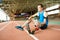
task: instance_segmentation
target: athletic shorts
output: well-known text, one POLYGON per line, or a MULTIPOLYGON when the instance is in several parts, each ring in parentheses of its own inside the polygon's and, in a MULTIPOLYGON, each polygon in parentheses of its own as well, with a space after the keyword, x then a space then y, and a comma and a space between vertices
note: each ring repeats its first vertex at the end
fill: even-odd
POLYGON ((39 28, 43 30, 47 28, 48 25, 44 24, 42 24, 38 21, 40 20, 34 20, 35 25, 37 25, 37 23, 41 24, 39 26, 39 28))
POLYGON ((42 24, 39 28, 43 30, 47 28, 47 25, 46 24, 42 24))

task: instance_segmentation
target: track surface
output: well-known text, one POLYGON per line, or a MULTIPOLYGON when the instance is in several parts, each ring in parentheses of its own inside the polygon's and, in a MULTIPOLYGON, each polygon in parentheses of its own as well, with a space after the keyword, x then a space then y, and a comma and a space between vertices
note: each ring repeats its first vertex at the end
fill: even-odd
MULTIPOLYGON (((19 25, 20 23, 20 25, 24 24, 24 21, 10 21, 8 22, 0 23, 0 40, 35 40, 33 38, 28 35, 25 31, 21 31, 15 28, 15 26, 19 25)), ((34 37, 35 35, 37 39, 38 38, 40 40, 60 40, 60 25, 49 25, 47 29, 45 30, 40 30, 35 32, 34 37)), ((33 23, 29 24, 31 25, 31 29, 35 28, 33 27, 33 23)))

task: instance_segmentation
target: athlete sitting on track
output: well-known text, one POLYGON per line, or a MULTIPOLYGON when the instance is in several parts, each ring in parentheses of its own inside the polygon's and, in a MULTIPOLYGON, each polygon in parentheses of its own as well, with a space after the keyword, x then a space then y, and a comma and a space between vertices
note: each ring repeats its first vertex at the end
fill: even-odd
POLYGON ((37 6, 38 12, 30 17, 29 18, 23 26, 19 28, 21 28, 23 31, 23 29, 26 25, 28 31, 30 34, 34 34, 35 31, 40 29, 44 30, 45 29, 47 28, 48 24, 48 16, 46 12, 45 13, 44 8, 42 4, 40 4, 37 6), (37 16, 39 17, 39 20, 38 20, 36 25, 34 26, 36 27, 35 30, 34 29, 31 33, 30 29, 29 24, 32 20, 33 16, 34 17, 37 16), (22 29, 22 27, 23 27, 23 28, 22 29))

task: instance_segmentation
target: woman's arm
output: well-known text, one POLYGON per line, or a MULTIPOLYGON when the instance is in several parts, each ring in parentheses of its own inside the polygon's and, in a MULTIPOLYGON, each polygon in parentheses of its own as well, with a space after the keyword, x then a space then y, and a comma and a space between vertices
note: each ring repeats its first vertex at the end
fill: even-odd
POLYGON ((48 13, 46 12, 44 12, 44 25, 46 22, 46 20, 48 16, 48 13))
POLYGON ((35 14, 29 17, 29 19, 33 18, 33 17, 37 16, 37 13, 35 13, 35 14))

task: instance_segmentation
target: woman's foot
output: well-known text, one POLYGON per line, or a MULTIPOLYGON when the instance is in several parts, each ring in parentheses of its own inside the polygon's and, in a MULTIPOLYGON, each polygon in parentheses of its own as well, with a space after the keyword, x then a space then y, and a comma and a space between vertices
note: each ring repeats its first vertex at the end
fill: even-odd
POLYGON ((16 26, 16 28, 23 31, 24 30, 22 26, 16 26))
POLYGON ((35 30, 30 33, 32 34, 36 33, 35 32, 35 30))

